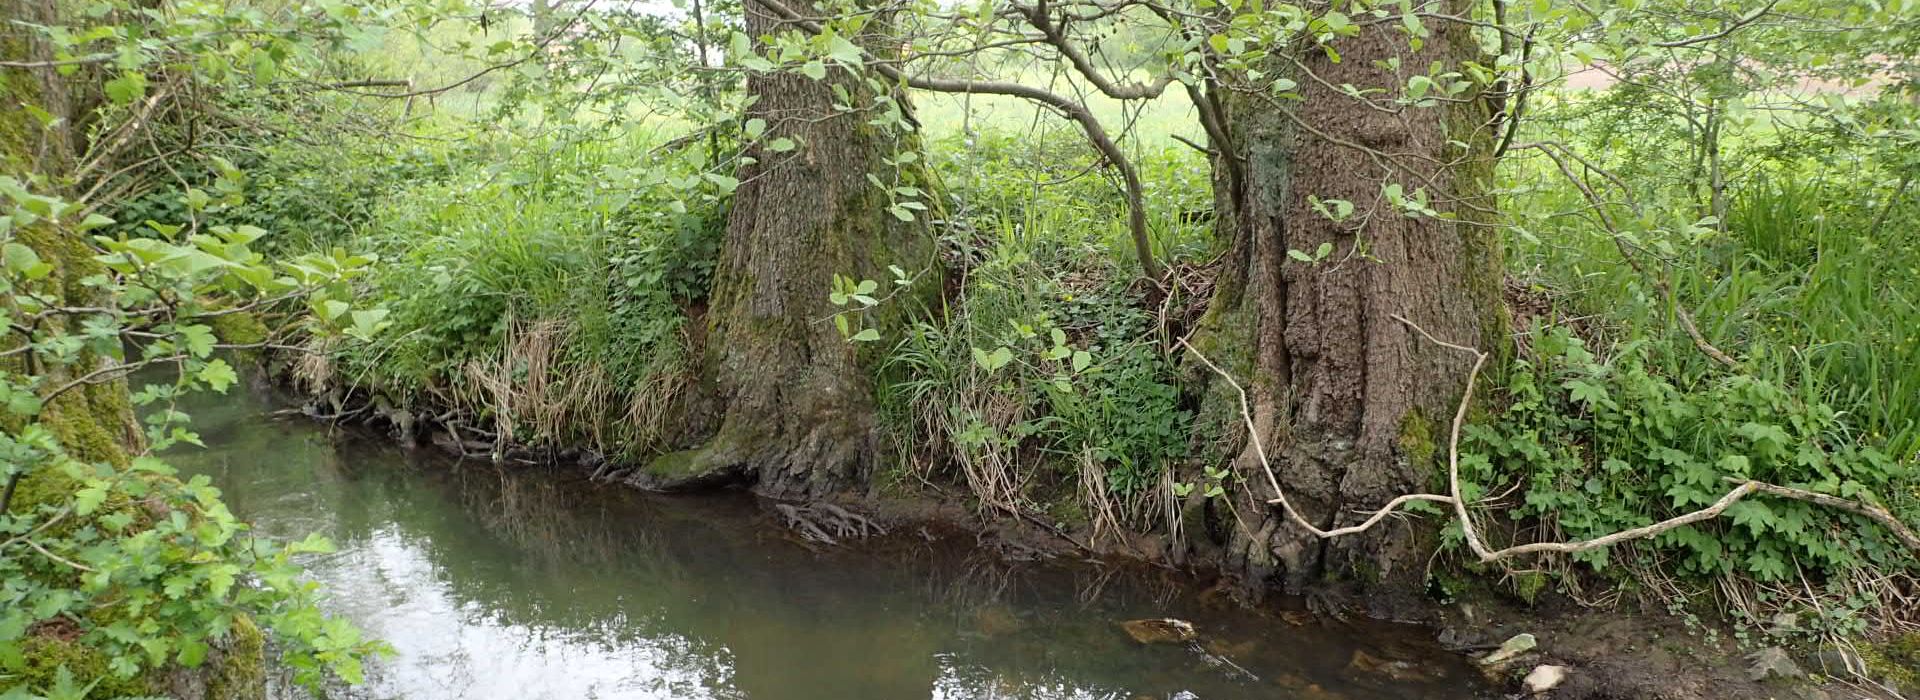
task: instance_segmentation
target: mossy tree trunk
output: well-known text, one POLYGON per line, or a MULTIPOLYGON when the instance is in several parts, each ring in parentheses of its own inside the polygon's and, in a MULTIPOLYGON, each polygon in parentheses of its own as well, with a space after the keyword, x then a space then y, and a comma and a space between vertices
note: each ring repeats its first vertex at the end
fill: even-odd
MULTIPOLYGON (((1428 25, 1436 31, 1420 51, 1411 50, 1406 34, 1379 22, 1334 45, 1342 56, 1337 63, 1316 47, 1302 51, 1296 60, 1320 79, 1297 75, 1301 102, 1231 98, 1225 106, 1242 177, 1215 177, 1228 253, 1195 345, 1248 388, 1252 416, 1280 485, 1304 516, 1323 530, 1353 524, 1395 496, 1438 486, 1435 439, 1442 443, 1471 361, 1460 352, 1439 348, 1393 317, 1402 316, 1445 340, 1491 349, 1504 340, 1499 239, 1484 223, 1492 207, 1486 109, 1479 99, 1435 107, 1369 106, 1329 86, 1397 87, 1438 59, 1453 67, 1477 49, 1467 27, 1428 25), (1427 190, 1434 208, 1461 221, 1407 217, 1381 197, 1386 183, 1427 190), (1353 202, 1352 217, 1337 222, 1317 211, 1308 197, 1353 202), (1325 245, 1330 252, 1315 264, 1293 259, 1289 250, 1314 256, 1325 245)), ((1380 614, 1395 615, 1417 609, 1432 527, 1390 520, 1363 534, 1322 541, 1266 501, 1275 497, 1243 426, 1238 398, 1224 382, 1211 381, 1203 398, 1199 433, 1215 463, 1231 463, 1245 485, 1231 503, 1196 503, 1193 546, 1212 548, 1253 589, 1315 590, 1338 580, 1362 591, 1380 614)))
MULTIPOLYGON (((73 125, 91 122, 76 104, 85 101, 85 79, 95 73, 84 70, 66 76, 54 66, 0 69, 0 174, 14 178, 36 190, 64 196, 72 195, 71 172, 79 144, 73 125), (26 109, 30 105, 53 118, 46 122, 33 118, 26 109)), ((83 461, 124 465, 129 451, 143 442, 122 380, 87 385, 65 393, 44 407, 40 419, 72 456, 83 461)), ((79 282, 83 277, 103 271, 81 235, 56 224, 42 223, 13 231, 14 240, 28 246, 54 269, 48 277, 34 283, 34 292, 75 307, 98 305, 97 293, 79 282)), ((53 0, 4 0, 0 13, 15 22, 0 29, 0 57, 19 63, 49 63, 55 56, 52 45, 28 25, 61 25, 60 5, 53 0)), ((44 375, 43 386, 58 386, 110 359, 86 354, 76 366, 42 370, 24 365, 23 355, 13 370, 44 375)), ((56 315, 42 323, 62 323, 56 315)), ((7 343, 22 342, 15 335, 7 343)))
MULTIPOLYGON (((634 477, 643 487, 682 488, 728 482, 752 482, 761 493, 779 496, 817 495, 855 484, 871 466, 876 450, 870 366, 878 344, 849 343, 832 321, 831 284, 835 274, 892 287, 891 264, 913 272, 934 265, 934 249, 923 215, 905 222, 888 213, 889 193, 874 184, 928 188, 926 174, 916 163, 897 167, 883 161, 918 148, 913 135, 873 126, 875 95, 863 78, 837 66, 821 81, 791 72, 753 73, 746 88, 755 101, 745 116, 766 121, 765 136, 746 154, 755 160, 740 169, 708 311, 703 374, 707 406, 690 417, 694 434, 705 437, 697 447, 658 458, 634 477), (835 87, 852 96, 853 110, 836 109, 835 87), (765 144, 790 138, 798 149, 779 153, 765 144)), ((746 6, 746 34, 757 38, 791 29, 772 10, 749 0, 746 6)), ((876 57, 896 53, 881 37, 885 21, 874 21, 857 40, 876 57)), ((899 299, 882 304, 865 322, 887 332, 902 317, 899 299)))

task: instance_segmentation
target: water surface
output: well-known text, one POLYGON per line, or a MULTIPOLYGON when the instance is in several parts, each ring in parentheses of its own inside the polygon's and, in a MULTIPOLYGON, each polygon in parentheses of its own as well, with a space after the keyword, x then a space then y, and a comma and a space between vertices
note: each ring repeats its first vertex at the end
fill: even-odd
POLYGON ((789 535, 761 506, 742 494, 664 497, 591 484, 566 471, 458 462, 430 452, 405 450, 367 433, 267 415, 268 396, 239 389, 187 407, 209 449, 177 450, 168 456, 186 473, 209 474, 235 513, 273 535, 294 537, 317 531, 334 540, 339 552, 307 562, 329 593, 327 607, 391 643, 399 655, 372 665, 360 698, 438 699, 733 698, 768 700, 959 698, 1468 698, 1481 692, 1471 668, 1431 646, 1420 629, 1318 620, 1303 614, 1244 610, 1195 594, 1192 580, 1142 567, 1080 562, 1013 562, 976 546, 973 537, 913 530, 842 548, 814 548, 789 535), (1166 616, 1192 620, 1203 636, 1192 645, 1139 646, 1118 629, 1121 620, 1166 616))

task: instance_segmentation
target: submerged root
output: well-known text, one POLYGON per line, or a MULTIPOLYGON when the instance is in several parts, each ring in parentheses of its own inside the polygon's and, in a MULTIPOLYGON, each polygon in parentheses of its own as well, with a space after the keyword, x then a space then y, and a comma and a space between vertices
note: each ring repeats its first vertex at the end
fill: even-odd
POLYGON ((782 503, 775 506, 786 527, 800 535, 803 540, 831 546, 838 544, 841 539, 867 537, 886 534, 886 529, 871 519, 830 503, 799 505, 782 503))

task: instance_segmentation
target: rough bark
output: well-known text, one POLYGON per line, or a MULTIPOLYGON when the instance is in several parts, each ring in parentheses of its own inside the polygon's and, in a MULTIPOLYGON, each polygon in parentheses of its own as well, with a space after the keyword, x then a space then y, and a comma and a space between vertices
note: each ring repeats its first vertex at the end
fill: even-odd
MULTIPOLYGON (((914 272, 935 264, 924 214, 907 223, 887 213, 888 196, 868 178, 928 189, 925 173, 916 164, 897 168, 881 160, 917 146, 917 140, 873 126, 871 110, 836 110, 835 85, 853 95, 856 108, 874 104, 864 79, 836 66, 823 81, 785 72, 751 74, 746 89, 756 99, 746 116, 767 121, 766 140, 791 137, 801 147, 785 154, 757 147, 749 153, 756 161, 740 169, 708 313, 703 390, 709 399, 706 408, 691 412, 692 432, 706 438, 698 447, 665 455, 636 473, 637 484, 653 488, 685 488, 731 482, 752 482, 760 493, 778 496, 814 496, 858 483, 870 468, 876 445, 869 364, 875 351, 866 344, 849 343, 830 320, 838 308, 828 300, 835 274, 892 285, 889 264, 914 272)), ((757 37, 788 29, 772 10, 751 1, 746 4, 746 34, 757 37)), ((887 330, 905 304, 897 298, 878 309, 867 322, 887 330)), ((875 21, 860 40, 876 56, 891 56, 875 21)), ((937 275, 927 275, 922 287, 937 288, 937 275)))
MULTIPOLYGON (((84 121, 74 105, 75 77, 63 75, 54 67, 0 69, 0 173, 25 183, 36 177, 45 178, 39 186, 59 195, 71 195, 66 182, 77 147, 72 125, 84 121), (23 105, 31 105, 55 117, 51 124, 43 124, 29 116, 23 105)), ((132 412, 123 380, 89 385, 61 396, 46 406, 40 418, 70 453, 81 460, 124 464, 129 450, 140 446, 142 437, 132 412)), ((13 231, 13 237, 55 268, 46 279, 36 282, 36 291, 75 306, 98 305, 97 293, 80 283, 80 278, 102 271, 83 237, 57 225, 42 223, 13 231)), ((23 25, 0 29, 0 56, 11 61, 43 62, 55 57, 50 43, 23 25)), ((1 6, 6 15, 22 23, 58 25, 60 6, 50 0, 14 0, 1 6)), ((48 370, 45 385, 56 386, 106 360, 87 353, 75 368, 48 370)), ((30 369, 15 359, 15 371, 30 369)), ((45 322, 62 323, 58 317, 45 322)))
MULTIPOLYGON (((0 68, 0 174, 29 183, 39 190, 72 198, 75 154, 84 152, 99 90, 96 71, 84 69, 65 75, 53 67, 0 68), (49 126, 31 117, 21 105, 32 105, 56 118, 49 126)), ((124 378, 81 386, 46 403, 35 420, 50 431, 70 457, 85 462, 123 466, 145 446, 124 378)), ((104 677, 95 694, 156 694, 200 700, 232 700, 261 697, 265 688, 265 638, 250 618, 236 619, 234 631, 197 669, 168 665, 131 679, 104 677)), ((81 283, 82 278, 105 272, 83 235, 56 223, 43 222, 13 230, 10 238, 29 247, 54 268, 46 278, 31 283, 35 292, 70 306, 103 306, 99 291, 81 283)), ((51 46, 28 25, 61 25, 63 4, 52 0, 0 0, 0 16, 19 23, 0 27, 0 61, 47 62, 55 56, 51 46)), ((75 641, 49 637, 29 637, 20 642, 26 651, 20 660, 29 671, 25 679, 43 685, 48 679, 33 676, 33 668, 52 672, 53 664, 74 664, 77 670, 106 665, 105 657, 75 641)), ((78 485, 62 472, 41 470, 5 485, 11 511, 19 514, 47 501, 65 501, 78 485)), ((43 387, 58 386, 115 360, 86 351, 72 366, 48 368, 30 366, 26 354, 5 359, 6 370, 41 375, 43 387)), ((24 417, 6 415, 0 429, 18 430, 24 417)), ((0 348, 15 348, 23 339, 16 332, 0 342, 0 348)), ((57 316, 45 320, 42 329, 66 322, 57 316)))
MULTIPOLYGON (((1392 316, 1404 316, 1444 339, 1491 348, 1503 339, 1505 320, 1499 296, 1500 252, 1493 229, 1474 225, 1490 207, 1487 112, 1482 101, 1383 112, 1329 86, 1396 87, 1437 59, 1453 65, 1476 48, 1466 27, 1430 24, 1436 34, 1416 53, 1404 33, 1378 23, 1334 44, 1342 56, 1337 62, 1315 47, 1301 51, 1295 77, 1302 101, 1284 102, 1240 95, 1225 102, 1243 178, 1215 177, 1228 251, 1195 345, 1249 385, 1253 417, 1281 484, 1306 516, 1324 528, 1348 525, 1395 496, 1429 487, 1438 473, 1433 437, 1464 387, 1466 368, 1460 355, 1425 342, 1392 316), (1465 221, 1408 218, 1382 200, 1382 185, 1391 182, 1431 192, 1435 208, 1465 221), (1337 223, 1313 210, 1308 196, 1354 202, 1353 218, 1337 223), (1328 243, 1332 253, 1313 265, 1288 258, 1289 249, 1311 253, 1328 243)), ((1359 535, 1323 541, 1289 523, 1274 507, 1231 390, 1214 381, 1203 397, 1198 437, 1212 441, 1211 460, 1231 463, 1246 485, 1232 504, 1196 503, 1198 547, 1220 547, 1216 555, 1253 590, 1314 591, 1333 581, 1364 593, 1379 615, 1402 616, 1418 609, 1430 528, 1391 521, 1359 535)))

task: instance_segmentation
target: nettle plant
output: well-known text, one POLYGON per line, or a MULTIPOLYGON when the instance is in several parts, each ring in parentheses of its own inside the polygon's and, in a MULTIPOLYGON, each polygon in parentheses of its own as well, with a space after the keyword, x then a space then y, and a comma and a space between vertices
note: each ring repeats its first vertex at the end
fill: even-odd
MULTIPOLYGON (((1514 361, 1505 385, 1510 401, 1498 415, 1465 431, 1461 462, 1464 495, 1473 501, 1517 483, 1526 496, 1507 512, 1512 519, 1549 523, 1571 539, 1584 539, 1644 525, 1712 504, 1736 481, 1759 480, 1881 505, 1902 497, 1916 470, 1848 436, 1841 416, 1825 404, 1808 401, 1768 381, 1739 373, 1705 381, 1701 386, 1682 387, 1651 369, 1642 342, 1627 342, 1604 362, 1563 327, 1538 334, 1531 358, 1514 361)), ((1676 556, 1681 570, 1704 577, 1735 573, 1763 582, 1796 581, 1801 574, 1839 576, 1857 567, 1899 568, 1904 558, 1902 546, 1864 517, 1798 500, 1746 498, 1726 510, 1726 519, 1675 528, 1653 539, 1652 548, 1676 556)), ((1597 569, 1607 569, 1611 551, 1597 548, 1574 556, 1597 569)))
MULTIPOLYGON (((371 335, 385 324, 382 310, 353 307, 349 284, 372 260, 338 251, 270 262, 249 247, 266 233, 258 228, 146 223, 146 236, 88 236, 115 223, 9 177, 0 177, 0 320, 7 324, 0 374, 0 582, 0 689, 30 697, 89 687, 136 688, 163 667, 200 667, 220 651, 260 649, 258 629, 263 626, 299 682, 314 684, 329 676, 359 682, 364 658, 383 649, 344 620, 320 613, 315 583, 304 579, 297 557, 330 549, 323 537, 285 544, 257 536, 229 511, 203 475, 183 480, 156 453, 179 444, 201 445, 175 400, 192 391, 227 391, 238 378, 220 352, 278 345, 256 319, 277 314, 315 334, 371 335), (153 381, 129 393, 123 382, 140 370, 153 381), (85 651, 79 657, 49 654, 51 643, 85 651)), ((216 197, 186 196, 187 209, 200 217, 216 197)))

